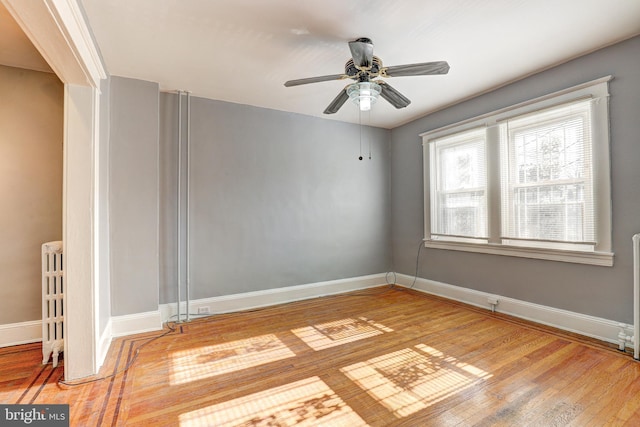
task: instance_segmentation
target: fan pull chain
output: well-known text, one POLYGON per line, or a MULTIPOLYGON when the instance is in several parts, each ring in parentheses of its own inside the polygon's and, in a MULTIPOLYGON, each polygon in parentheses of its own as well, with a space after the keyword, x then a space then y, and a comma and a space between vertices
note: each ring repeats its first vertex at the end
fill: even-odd
MULTIPOLYGON (((361 162, 363 160, 362 149, 363 124, 362 123, 362 112, 363 111, 359 110, 359 114, 360 136, 360 154, 358 158, 361 162)), ((370 161, 372 157, 371 136, 368 139, 369 153, 368 157, 370 161)), ((370 114, 370 111, 368 111, 367 114, 370 114)), ((367 121, 370 122, 370 120, 367 121)))
POLYGON ((360 144, 360 153, 358 158, 361 162, 363 160, 362 151, 362 112, 358 107, 359 113, 359 128, 360 136, 359 140, 360 144))
MULTIPOLYGON (((368 140, 369 146, 369 160, 373 159, 372 158, 371 139, 371 132, 369 132, 369 136, 368 140)), ((369 124, 371 123, 370 116, 371 112, 369 111, 367 112, 368 116, 368 120, 367 120, 369 124)))

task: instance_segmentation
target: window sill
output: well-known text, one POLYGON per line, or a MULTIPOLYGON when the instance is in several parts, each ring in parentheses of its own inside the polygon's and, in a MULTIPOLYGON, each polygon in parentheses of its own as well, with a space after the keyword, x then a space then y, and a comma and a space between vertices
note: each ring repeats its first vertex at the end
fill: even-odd
POLYGON ((534 248, 528 248, 495 244, 485 244, 431 240, 425 239, 423 244, 428 248, 461 251, 498 255, 547 260, 603 266, 613 266, 613 262, 614 254, 609 252, 588 252, 534 248))

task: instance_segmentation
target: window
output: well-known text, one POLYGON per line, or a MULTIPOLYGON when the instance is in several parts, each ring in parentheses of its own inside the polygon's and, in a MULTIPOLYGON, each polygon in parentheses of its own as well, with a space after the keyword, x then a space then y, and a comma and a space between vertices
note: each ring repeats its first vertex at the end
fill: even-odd
POLYGON ((432 237, 437 239, 443 237, 453 240, 470 241, 476 239, 486 241, 487 233, 485 134, 484 129, 464 132, 435 140, 431 145, 433 162, 432 171, 432 184, 435 190, 435 197, 432 202, 431 231, 432 237))
POLYGON ((479 117, 422 134, 425 159, 425 244, 429 247, 603 265, 614 265, 611 244, 608 120, 608 82, 610 77, 601 79, 479 117))
POLYGON ((583 100, 510 120, 500 125, 502 152, 501 184, 502 188, 502 242, 515 245, 531 245, 535 244, 562 249, 591 250, 595 244, 594 203, 593 197, 590 123, 591 100, 583 100))

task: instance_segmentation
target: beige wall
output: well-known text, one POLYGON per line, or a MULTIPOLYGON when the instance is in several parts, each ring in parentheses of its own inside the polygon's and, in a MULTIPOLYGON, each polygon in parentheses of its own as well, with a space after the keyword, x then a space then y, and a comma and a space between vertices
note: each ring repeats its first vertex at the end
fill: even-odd
POLYGON ((58 78, 53 74, 0 66, 0 325, 41 319, 40 247, 43 242, 62 239, 62 177, 63 155, 63 103, 64 87, 58 78))

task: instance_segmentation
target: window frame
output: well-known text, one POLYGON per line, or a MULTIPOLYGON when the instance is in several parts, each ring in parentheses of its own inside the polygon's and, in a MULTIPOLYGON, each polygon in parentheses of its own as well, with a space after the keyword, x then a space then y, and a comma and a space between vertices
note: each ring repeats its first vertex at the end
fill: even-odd
MULTIPOLYGON (((435 168, 431 168, 431 178, 432 188, 437 188, 437 194, 442 197, 436 198, 436 202, 431 204, 431 230, 433 231, 435 227, 437 231, 432 233, 432 236, 445 236, 450 240, 474 242, 487 242, 488 231, 486 226, 487 214, 487 190, 486 179, 484 185, 464 188, 459 188, 452 190, 443 189, 443 180, 442 169, 439 165, 435 168), (484 217, 484 229, 480 235, 465 235, 443 234, 444 230, 439 230, 437 225, 440 219, 439 211, 445 206, 439 199, 447 195, 468 193, 481 192, 483 201, 482 206, 483 210, 479 213, 481 218, 484 217)), ((482 166, 485 170, 484 176, 486 177, 486 144, 485 127, 458 132, 453 139, 449 139, 445 141, 441 138, 430 144, 430 155, 436 164, 441 161, 442 151, 453 148, 466 146, 470 143, 477 143, 477 139, 482 139, 482 158, 484 165, 482 166), (481 137, 477 136, 482 133, 481 137)))
MULTIPOLYGON (((501 152, 502 168, 501 172, 502 196, 502 242, 516 246, 532 246, 584 251, 592 251, 595 245, 595 201, 593 189, 594 179, 592 170, 597 160, 593 159, 593 149, 591 136, 593 97, 586 99, 580 99, 565 105, 558 105, 541 111, 543 117, 538 113, 526 114, 501 123, 501 152), (584 207, 583 214, 592 219, 585 224, 589 226, 581 231, 590 238, 579 240, 544 240, 545 237, 531 238, 521 237, 517 231, 519 215, 529 203, 520 204, 514 196, 514 190, 543 189, 559 185, 583 185, 583 201, 579 204, 584 207), (576 177, 570 178, 551 177, 533 182, 519 182, 515 175, 517 147, 516 135, 533 131, 548 130, 550 126, 573 121, 580 121, 582 129, 582 148, 578 150, 582 153, 582 171, 576 177), (531 117, 536 117, 536 122, 527 124, 531 117), (524 124, 517 125, 524 120, 524 124)), ((565 210, 569 206, 563 203, 565 210)), ((537 203, 537 207, 545 204, 537 203)))
POLYGON ((421 133, 423 149, 424 211, 424 246, 430 248, 462 251, 606 266, 613 266, 611 208, 610 157, 609 122, 609 97, 608 82, 612 80, 612 75, 601 78, 520 103, 446 126, 421 133), (596 215, 595 233, 596 243, 592 251, 542 247, 538 245, 504 244, 501 235, 502 225, 501 200, 503 196, 501 186, 501 170, 500 123, 524 115, 587 98, 592 98, 592 140, 593 184, 594 192, 597 196, 594 208, 596 215), (487 168, 487 225, 489 237, 487 241, 473 241, 442 237, 432 238, 431 227, 432 206, 431 201, 431 141, 481 127, 487 128, 486 154, 487 168))

